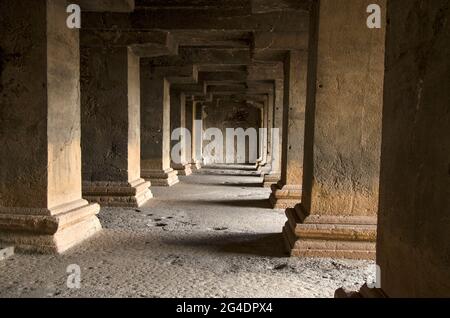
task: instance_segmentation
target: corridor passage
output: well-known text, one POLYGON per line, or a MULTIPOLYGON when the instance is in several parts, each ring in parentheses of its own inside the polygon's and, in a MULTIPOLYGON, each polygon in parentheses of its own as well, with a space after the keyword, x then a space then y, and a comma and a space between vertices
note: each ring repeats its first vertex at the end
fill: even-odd
POLYGON ((270 189, 261 187, 262 178, 249 167, 213 169, 205 168, 188 177, 180 177, 181 182, 173 187, 151 187, 155 198, 140 208, 102 208, 99 217, 104 230, 63 255, 36 255, 18 254, 0 263, 0 297, 224 297, 332 297, 337 288, 344 286, 354 289, 359 288, 366 280, 369 261, 296 258, 289 258, 285 250, 281 229, 286 220, 283 210, 278 211, 271 209, 269 201, 270 189), (72 264, 79 265, 81 269, 81 289, 67 289, 67 267, 72 264))

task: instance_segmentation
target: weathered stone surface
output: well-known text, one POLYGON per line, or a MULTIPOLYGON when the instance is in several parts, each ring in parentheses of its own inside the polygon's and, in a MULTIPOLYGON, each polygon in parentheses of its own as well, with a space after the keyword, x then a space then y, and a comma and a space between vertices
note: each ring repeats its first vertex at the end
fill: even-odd
POLYGON ((140 206, 153 196, 149 188, 150 184, 142 181, 140 171, 140 146, 141 142, 140 131, 140 83, 139 58, 128 47, 111 48, 108 52, 102 48, 82 47, 82 61, 81 68, 83 76, 81 81, 83 166, 83 193, 84 197, 107 206, 140 206))
MULTIPOLYGON (((258 129, 260 126, 260 109, 248 105, 244 102, 234 102, 230 100, 217 100, 210 103, 203 103, 203 128, 205 131, 210 128, 218 129, 222 134, 223 140, 217 142, 223 146, 223 152, 221 156, 216 158, 215 152, 212 154, 203 152, 203 160, 205 164, 219 163, 224 163, 227 159, 226 139, 227 137, 227 128, 232 129, 241 128, 245 131, 249 128, 254 128, 255 138, 254 148, 257 146, 258 138, 258 129)), ((246 156, 238 156, 238 146, 239 142, 236 137, 232 149, 234 155, 228 158, 229 163, 256 163, 249 161, 249 143, 246 142, 245 152, 241 154, 246 156)), ((211 141, 207 140, 203 140, 203 150, 211 141)))
POLYGON ((272 205, 274 209, 281 209, 283 210, 294 207, 301 200, 302 192, 302 187, 299 185, 283 185, 280 181, 277 183, 272 185, 271 188, 272 191, 270 195, 269 200, 272 205))
POLYGON ((71 2, 80 5, 82 11, 93 12, 132 12, 135 8, 135 0, 74 0, 71 2))
POLYGON ((6 58, 6 62, 1 69, 1 129, 0 140, 2 147, 0 162, 2 169, 0 180, 0 241, 13 245, 19 250, 54 252, 63 252, 101 229, 100 224, 96 216, 100 207, 81 199, 81 171, 79 77, 79 31, 66 28, 65 3, 54 0, 29 2, 19 1, 2 1, 0 5, 2 30, 0 40, 1 58, 6 58))
POLYGON ((171 167, 178 172, 178 175, 188 176, 192 173, 190 161, 191 155, 189 147, 191 146, 186 142, 191 139, 190 134, 182 131, 174 135, 177 130, 182 130, 186 129, 186 95, 183 93, 178 93, 174 91, 171 91, 170 98, 170 113, 171 121, 170 119, 171 131, 171 152, 176 146, 180 147, 178 154, 175 154, 176 158, 172 158, 173 154, 171 153, 171 167))
POLYGON ((151 29, 170 30, 174 31, 179 30, 212 30, 252 31, 257 30, 259 31, 270 32, 275 29, 279 32, 297 30, 300 32, 308 29, 309 23, 309 15, 307 11, 299 12, 273 12, 257 14, 246 14, 241 11, 228 15, 222 10, 173 10, 169 9, 147 9, 137 10, 131 14, 111 13, 91 13, 85 14, 83 22, 85 28, 103 28, 108 29, 116 27, 122 29, 151 29))
POLYGON ((118 207, 140 207, 150 199, 153 197, 152 193, 149 189, 151 183, 147 182, 143 179, 138 179, 131 182, 101 182, 83 182, 83 197, 90 201, 99 203, 101 206, 118 207))
POLYGON ((284 75, 285 73, 284 85, 283 110, 282 139, 283 141, 281 153, 281 179, 277 187, 272 187, 273 191, 270 200, 274 208, 291 208, 300 202, 303 170, 304 135, 305 119, 306 97, 307 67, 307 52, 292 51, 286 56, 284 75), (284 201, 280 203, 276 203, 280 197, 284 201))
POLYGON ((376 227, 377 222, 376 218, 370 217, 334 216, 306 216, 304 212, 299 210, 299 205, 294 209, 287 209, 286 214, 288 221, 283 229, 283 233, 287 247, 292 256, 317 257, 347 258, 352 259, 375 259, 376 227))
POLYGON ((450 76, 450 10, 448 1, 429 1, 421 3, 414 1, 399 0, 388 2, 388 19, 386 47, 386 67, 383 114, 383 140, 381 152, 381 165, 378 239, 377 244, 377 262, 381 269, 381 289, 390 297, 450 297, 450 224, 449 220, 450 194, 449 148, 450 124, 450 76))
MULTIPOLYGON (((312 228, 303 224, 298 225, 299 231, 292 232, 295 216, 300 214, 307 215, 306 222, 319 216, 327 216, 340 220, 342 216, 351 219, 361 217, 371 218, 369 224, 374 235, 378 205, 378 192, 379 160, 381 137, 381 114, 384 61, 384 29, 367 29, 365 8, 372 2, 355 0, 345 1, 345 9, 343 11, 344 1, 326 0, 320 2, 317 39, 313 35, 311 47, 310 68, 317 72, 310 72, 306 120, 304 168, 302 202, 294 211, 288 213, 289 220, 284 230, 294 254, 301 255, 311 254, 363 258, 374 258, 375 237, 366 238, 367 228, 354 223, 350 226, 337 223, 330 226, 327 235, 322 235, 321 223, 312 228), (315 231, 320 238, 319 240, 308 234, 305 240, 301 236, 315 231), (346 241, 342 241, 340 234, 346 232, 346 241), (345 30, 339 26, 346 24, 345 30)), ((379 1, 383 8, 384 1, 379 1)))
POLYGON ((170 128, 170 84, 168 80, 158 74, 153 73, 153 70, 149 64, 143 63, 141 69, 141 83, 142 87, 141 94, 142 105, 141 106, 141 132, 142 136, 141 141, 141 174, 143 178, 150 181, 153 185, 160 186, 171 186, 179 181, 176 172, 170 166, 171 162, 170 155, 171 147, 170 137, 171 133, 170 128))
POLYGON ((178 44, 170 33, 166 31, 150 31, 146 30, 140 31, 118 30, 117 29, 111 30, 95 30, 83 30, 80 41, 81 46, 86 47, 99 47, 104 49, 108 48, 123 47, 128 47, 132 50, 134 54, 140 57, 154 57, 166 55, 174 55, 178 53, 178 44))
POLYGON ((283 140, 283 122, 284 102, 284 98, 283 94, 284 90, 284 79, 278 79, 274 81, 274 92, 273 96, 274 100, 273 109, 273 122, 272 145, 272 152, 271 169, 269 173, 264 176, 263 186, 270 188, 274 185, 279 183, 281 179, 281 175, 283 140))

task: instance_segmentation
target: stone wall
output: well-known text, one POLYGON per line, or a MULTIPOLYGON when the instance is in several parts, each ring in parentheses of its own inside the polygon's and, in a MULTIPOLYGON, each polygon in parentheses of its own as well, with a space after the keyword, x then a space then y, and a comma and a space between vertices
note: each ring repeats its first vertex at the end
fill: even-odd
POLYGON ((378 204, 378 189, 381 134, 381 119, 384 58, 384 29, 368 29, 366 25, 367 14, 366 9, 368 5, 375 2, 384 7, 384 1, 360 0, 322 0, 320 4, 318 40, 317 49, 311 43, 311 49, 317 51, 315 56, 309 57, 317 63, 315 77, 310 80, 307 115, 309 117, 306 133, 306 151, 304 166, 303 204, 308 211, 331 215, 368 216, 376 216, 378 204))
POLYGON ((450 152, 450 75, 450 3, 446 0, 421 1, 401 0, 391 0, 388 4, 388 18, 390 22, 387 33, 386 51, 386 68, 383 119, 383 132, 377 261, 381 268, 381 288, 389 297, 450 297, 450 152))
POLYGON ((0 41, 1 76, 0 139, 2 151, 0 155, 1 177, 0 206, 34 207, 49 208, 80 198, 81 193, 80 115, 79 58, 79 39, 78 30, 71 30, 65 27, 65 15, 60 13, 65 11, 64 3, 57 1, 40 1, 2 1, 0 9, 2 13, 0 23, 2 31, 0 41))
MULTIPOLYGON (((254 128, 259 134, 259 128, 261 125, 261 110, 250 105, 228 101, 222 101, 216 104, 214 103, 206 103, 203 109, 203 130, 205 131, 209 128, 218 128, 222 132, 224 140, 223 141, 224 149, 223 158, 226 159, 226 151, 225 147, 226 137, 226 128, 242 128, 245 130, 249 128, 254 128)), ((204 151, 203 154, 205 164, 214 163, 214 158, 210 156, 204 151)), ((245 162, 249 163, 249 146, 248 137, 247 139, 245 151, 246 155, 245 162)), ((235 155, 233 159, 236 164, 238 162, 237 151, 237 142, 235 139, 235 155)), ((203 141, 203 150, 210 143, 209 141, 203 141)))

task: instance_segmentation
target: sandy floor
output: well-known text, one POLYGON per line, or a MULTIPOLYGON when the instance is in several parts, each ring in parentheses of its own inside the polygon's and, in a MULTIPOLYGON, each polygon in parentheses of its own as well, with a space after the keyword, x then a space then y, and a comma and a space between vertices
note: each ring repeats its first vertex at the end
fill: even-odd
POLYGON ((281 229, 285 221, 284 213, 270 209, 268 203, 269 190, 257 186, 262 179, 245 170, 242 177, 232 171, 222 171, 221 175, 207 175, 201 174, 182 178, 182 183, 170 188, 151 187, 156 198, 141 209, 102 209, 99 217, 105 230, 90 240, 62 256, 36 255, 16 255, 0 263, 0 297, 332 297, 336 289, 343 286, 356 290, 366 279, 366 270, 370 262, 326 259, 291 259, 286 257, 281 235, 281 229), (72 263, 81 267, 81 289, 69 289, 66 284, 68 276, 66 269, 72 263))

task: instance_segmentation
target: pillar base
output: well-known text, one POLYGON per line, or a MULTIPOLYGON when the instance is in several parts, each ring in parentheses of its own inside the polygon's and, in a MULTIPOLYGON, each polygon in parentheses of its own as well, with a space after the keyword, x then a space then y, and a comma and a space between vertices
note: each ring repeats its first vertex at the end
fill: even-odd
POLYGON ((194 161, 192 162, 191 163, 191 170, 193 171, 200 170, 202 167, 201 161, 194 161))
POLYGON ((272 173, 264 175, 263 186, 263 187, 267 188, 271 188, 273 185, 277 185, 279 182, 281 178, 281 175, 276 173, 272 173))
POLYGON ((174 169, 170 168, 169 169, 163 170, 142 170, 141 173, 142 177, 149 181, 155 186, 172 186, 178 183, 179 182, 178 173, 174 169))
POLYGON ((257 171, 261 173, 262 177, 263 176, 270 174, 270 173, 272 169, 271 165, 267 163, 263 165, 259 165, 257 169, 257 171))
POLYGON ((96 215, 100 209, 99 204, 91 204, 85 200, 82 199, 51 209, 9 208, 0 208, 0 242, 9 245, 13 245, 17 251, 24 252, 51 253, 62 253, 73 247, 101 230, 101 225, 96 215))
POLYGON ((292 257, 313 257, 334 258, 357 259, 364 259, 371 260, 375 259, 377 226, 375 217, 358 217, 305 215, 302 211, 300 203, 295 209, 286 209, 286 215, 288 219, 283 229, 283 234, 285 241, 287 247, 292 257))
POLYGON ((384 293, 382 289, 374 288, 370 288, 365 284, 364 284, 359 291, 349 291, 342 288, 337 289, 335 292, 334 298, 366 298, 370 299, 377 298, 388 298, 388 296, 384 293))
POLYGON ((172 164, 172 168, 179 173, 178 174, 178 175, 183 176, 188 176, 192 174, 191 164, 187 163, 185 164, 172 164))
POLYGON ((272 192, 269 199, 274 209, 281 209, 285 210, 286 209, 293 208, 301 201, 302 191, 302 187, 299 185, 285 185, 281 187, 278 183, 271 186, 272 192))
POLYGON ((113 207, 140 207, 153 197, 152 193, 149 188, 151 184, 143 179, 137 179, 136 181, 130 182, 83 182, 83 197, 89 201, 98 203, 102 206, 113 207))

